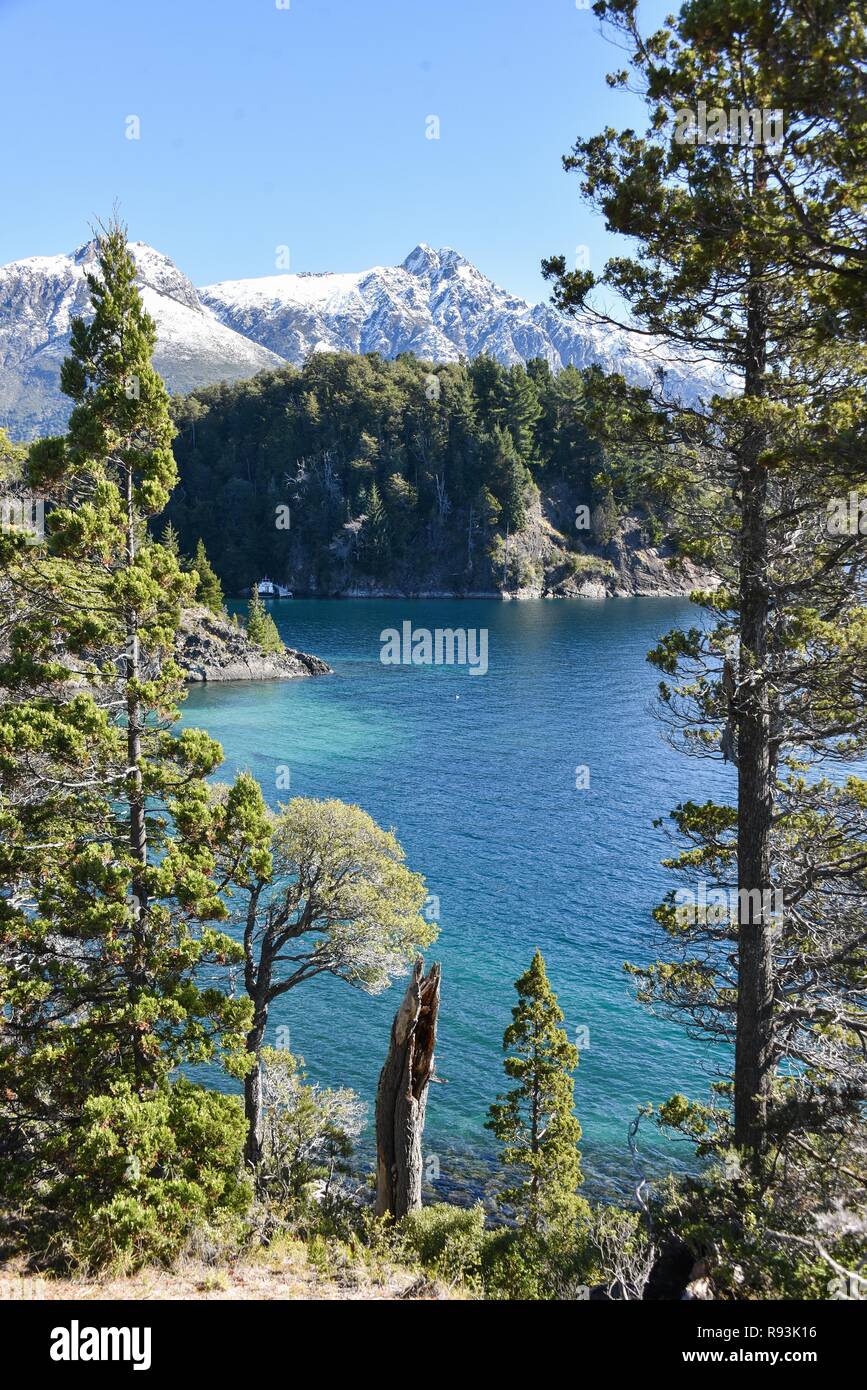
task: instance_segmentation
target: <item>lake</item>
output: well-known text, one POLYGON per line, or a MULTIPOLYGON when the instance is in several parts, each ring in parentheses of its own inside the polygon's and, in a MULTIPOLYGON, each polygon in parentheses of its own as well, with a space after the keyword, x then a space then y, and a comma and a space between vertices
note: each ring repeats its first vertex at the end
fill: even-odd
MULTIPOLYGON (((644 963, 658 953, 661 935, 649 913, 674 880, 658 862, 671 850, 669 838, 651 822, 686 798, 733 800, 733 770, 682 756, 667 746, 652 709, 658 675, 644 657, 667 628, 695 624, 698 612, 686 600, 636 599, 606 601, 282 601, 268 605, 287 644, 326 658, 335 675, 309 680, 192 687, 183 721, 206 728, 225 748, 223 778, 240 768, 255 774, 272 804, 296 795, 354 801, 399 835, 410 867, 423 873, 440 906, 440 937, 428 957, 441 960, 444 972, 436 1069, 445 1084, 430 1088, 425 1154, 436 1155, 442 1176, 436 1188, 453 1199, 480 1191, 493 1159, 493 1141, 483 1126, 488 1105, 503 1085, 501 1038, 515 1000, 513 983, 540 947, 572 1041, 583 1042, 575 1092, 588 1193, 628 1192, 633 1168, 625 1135, 638 1105, 679 1091, 702 1099, 725 1057, 690 1039, 676 1026, 654 1018, 635 1002, 622 962, 644 963), (383 665, 379 634, 406 621, 416 629, 487 629, 488 671, 475 676, 456 666, 383 665)), ((269 1043, 281 1024, 314 1080, 356 1088, 372 1110, 376 1084, 403 984, 374 999, 341 983, 320 977, 279 999, 271 1014, 269 1043)), ((645 1120, 638 1137, 641 1155, 651 1174, 690 1162, 688 1147, 659 1136, 645 1120)))

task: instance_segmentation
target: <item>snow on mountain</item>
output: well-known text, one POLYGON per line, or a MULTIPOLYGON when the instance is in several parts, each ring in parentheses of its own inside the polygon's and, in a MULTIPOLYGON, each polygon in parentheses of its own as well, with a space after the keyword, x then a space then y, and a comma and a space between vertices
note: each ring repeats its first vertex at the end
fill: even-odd
POLYGON ((378 267, 357 273, 299 273, 223 282, 200 289, 201 299, 223 323, 300 366, 311 351, 378 352, 390 358, 405 350, 442 363, 487 353, 507 366, 541 356, 556 370, 567 365, 582 367, 597 364, 605 370, 622 372, 633 384, 651 386, 663 368, 669 394, 691 400, 697 393, 696 379, 704 374, 690 369, 651 340, 591 321, 570 319, 545 304, 532 305, 496 285, 460 254, 447 247, 437 251, 422 242, 399 267, 378 267))
MULTIPOLYGON (((31 257, 0 267, 0 423, 17 439, 63 430, 71 404, 59 389, 60 366, 67 353, 72 319, 90 313, 89 294, 85 276, 95 265, 95 243, 88 242, 69 255, 31 257)), ((281 359, 260 345, 224 326, 203 306, 194 286, 169 258, 140 242, 130 245, 136 263, 143 303, 157 324, 155 364, 173 392, 184 392, 215 381, 245 379, 264 369, 281 365, 281 359)))
MULTIPOLYGON (((155 364, 174 393, 222 380, 235 381, 288 362, 300 366, 314 351, 378 352, 389 359, 406 350, 434 362, 449 362, 486 353, 508 366, 541 356, 554 368, 595 365, 622 373, 635 384, 651 386, 665 370, 667 394, 691 400, 708 386, 707 375, 668 355, 664 347, 645 338, 584 319, 571 320, 545 304, 532 305, 497 286, 455 250, 419 244, 400 266, 344 273, 299 273, 221 282, 198 290, 168 257, 141 242, 132 244, 143 300, 158 325, 155 364)), ((59 369, 67 350, 72 318, 90 311, 85 275, 96 259, 93 241, 69 255, 32 257, 0 267, 0 423, 19 439, 62 429, 70 407, 59 391, 59 369)))

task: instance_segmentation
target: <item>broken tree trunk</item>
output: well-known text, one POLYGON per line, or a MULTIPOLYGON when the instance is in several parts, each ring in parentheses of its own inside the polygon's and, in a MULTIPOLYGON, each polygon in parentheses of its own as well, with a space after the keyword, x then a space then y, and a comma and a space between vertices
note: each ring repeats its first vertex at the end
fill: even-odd
POLYGON ((379 1079, 376 1104, 377 1182, 376 1214, 398 1218, 421 1207, 422 1157, 422 1139, 428 1088, 433 1072, 441 972, 439 964, 434 964, 424 977, 424 961, 419 957, 415 963, 413 976, 393 1023, 388 1054, 379 1079))

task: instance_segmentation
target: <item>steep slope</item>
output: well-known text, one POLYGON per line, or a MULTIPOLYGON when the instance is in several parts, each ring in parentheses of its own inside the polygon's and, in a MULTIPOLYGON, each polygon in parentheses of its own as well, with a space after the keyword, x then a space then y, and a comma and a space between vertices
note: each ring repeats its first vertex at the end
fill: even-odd
POLYGON ((652 386, 660 369, 665 370, 668 391, 692 399, 703 382, 700 370, 673 358, 660 344, 595 323, 571 321, 544 303, 534 306, 498 287, 455 250, 418 245, 399 267, 381 267, 354 273, 300 273, 224 282, 202 288, 200 297, 221 322, 300 366, 311 351, 378 352, 389 358, 407 350, 434 362, 450 362, 487 353, 508 366, 541 356, 556 370, 567 365, 582 367, 597 364, 605 370, 622 372, 635 384, 652 386))
MULTIPOLYGON (((72 318, 89 313, 89 295, 85 277, 96 261, 94 242, 87 243, 70 255, 32 257, 0 267, 0 423, 17 440, 62 430, 71 407, 59 389, 60 366, 67 352, 72 318)), ((280 359, 263 347, 220 323, 202 304, 195 288, 170 259, 140 242, 131 246, 139 274, 143 303, 157 323, 158 339, 154 362, 172 392, 183 392, 220 380, 235 381, 281 364, 280 359)))

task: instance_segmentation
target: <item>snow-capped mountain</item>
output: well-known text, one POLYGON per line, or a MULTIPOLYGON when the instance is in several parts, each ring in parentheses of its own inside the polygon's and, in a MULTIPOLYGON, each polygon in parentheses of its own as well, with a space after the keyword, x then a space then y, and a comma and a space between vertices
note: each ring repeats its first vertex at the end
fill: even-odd
MULTIPOLYGON (((0 267, 0 422, 14 438, 23 439, 63 430, 71 404, 59 391, 60 365, 67 354, 72 318, 89 314, 89 293, 85 277, 95 264, 95 244, 90 241, 70 255, 32 257, 0 267)), ((172 392, 182 392, 220 380, 234 381, 282 364, 278 356, 220 323, 201 303, 195 288, 169 258, 140 242, 130 245, 136 263, 143 303, 156 322, 158 336, 154 362, 172 392)))
POLYGON ((378 352, 390 358, 405 350, 440 363, 488 353, 506 366, 544 357, 555 371, 567 365, 582 367, 597 364, 607 371, 620 371, 635 384, 651 386, 663 367, 669 393, 691 398, 696 395, 695 374, 642 335, 626 333, 596 322, 571 320, 546 304, 532 305, 497 286, 459 253, 449 248, 435 250, 422 242, 398 267, 379 267, 354 273, 299 273, 223 282, 200 289, 201 298, 221 322, 300 366, 311 351, 378 352))
MULTIPOLYGON (((400 266, 345 273, 299 273, 223 282, 198 290, 167 256, 142 243, 132 243, 143 299, 158 328, 155 364, 175 394, 221 380, 234 381, 289 362, 300 367, 312 351, 378 352, 390 358, 405 350, 440 363, 487 353, 507 365, 544 357, 552 367, 598 365, 639 385, 652 385, 664 369, 668 394, 692 400, 707 380, 646 338, 585 320, 571 320, 545 304, 532 305, 497 286, 455 250, 418 245, 400 266)), ((72 317, 89 312, 86 276, 96 257, 92 241, 70 255, 33 257, 0 267, 0 423, 18 440, 62 429, 70 408, 59 389, 60 364, 66 354, 72 317)))

